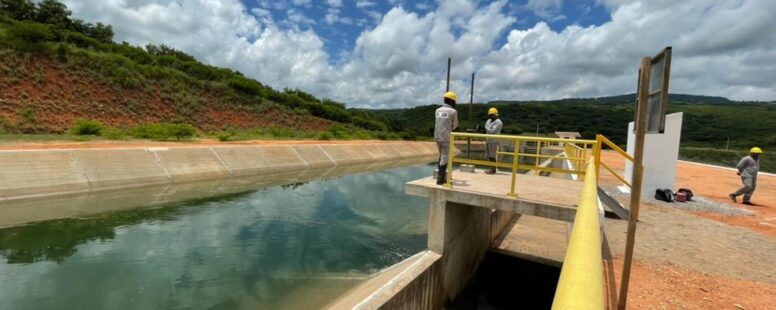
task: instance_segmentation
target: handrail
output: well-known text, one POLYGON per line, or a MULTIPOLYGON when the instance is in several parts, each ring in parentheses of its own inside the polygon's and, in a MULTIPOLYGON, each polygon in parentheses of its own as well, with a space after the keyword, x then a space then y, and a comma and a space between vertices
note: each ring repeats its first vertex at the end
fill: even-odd
MULTIPOLYGON (((605 304, 602 253, 601 225, 599 215, 597 187, 597 181, 595 177, 590 177, 585 179, 571 234, 553 302, 552 309, 605 309, 605 304)), ((586 167, 586 175, 596 175, 595 158, 591 158, 586 167)))
MULTIPOLYGON (((622 176, 616 172, 609 166, 602 162, 601 157, 601 151, 604 145, 608 146, 610 148, 622 156, 627 160, 634 161, 633 157, 606 137, 600 134, 596 135, 596 141, 597 141, 593 156, 596 158, 595 164, 596 168, 596 174, 597 178, 600 177, 601 172, 599 167, 603 167, 610 173, 625 184, 627 187, 632 189, 632 186, 630 182, 626 181, 626 177, 622 176)), ((644 169, 643 164, 641 169, 644 169)))
POLYGON ((630 160, 633 161, 634 159, 633 157, 606 137, 600 134, 596 136, 599 137, 601 143, 602 142, 621 155, 630 160))
POLYGON ((579 179, 584 179, 585 171, 581 167, 588 157, 588 148, 595 149, 599 142, 595 140, 550 138, 529 136, 498 135, 452 132, 449 145, 454 146, 457 139, 463 138, 468 139, 475 138, 479 139, 509 141, 514 143, 514 152, 503 152, 496 150, 497 160, 496 162, 478 160, 455 158, 455 147, 450 147, 449 153, 445 187, 451 190, 453 186, 452 177, 454 163, 461 163, 501 168, 511 168, 511 183, 510 190, 506 195, 514 198, 518 196, 515 188, 517 175, 520 169, 525 169, 558 173, 562 173, 580 175, 579 179), (541 154, 542 148, 552 147, 553 149, 560 150, 555 147, 554 143, 566 145, 564 158, 576 163, 573 169, 564 169, 545 167, 540 166, 540 158, 557 158, 558 156, 541 154), (536 150, 535 154, 519 153, 521 142, 535 143, 536 150), (512 155, 511 163, 498 163, 498 155, 512 155), (533 158, 534 165, 519 164, 520 156, 533 158))
POLYGON ((453 132, 451 135, 455 137, 461 137, 478 138, 485 139, 508 140, 513 140, 518 137, 520 140, 529 141, 552 142, 562 143, 566 142, 570 143, 585 144, 594 144, 598 142, 596 140, 586 139, 574 139, 552 138, 543 137, 527 136, 508 135, 496 134, 483 134, 471 133, 453 132))

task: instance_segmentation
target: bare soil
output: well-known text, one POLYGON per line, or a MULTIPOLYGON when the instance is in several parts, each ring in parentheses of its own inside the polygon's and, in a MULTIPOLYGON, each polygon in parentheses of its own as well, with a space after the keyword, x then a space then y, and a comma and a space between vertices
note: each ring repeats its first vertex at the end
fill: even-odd
MULTIPOLYGON (((734 171, 724 168, 680 162, 677 166, 677 187, 690 188, 700 198, 735 209, 746 210, 745 215, 725 215, 718 212, 690 211, 680 208, 682 203, 665 203, 654 200, 647 192, 640 212, 627 305, 632 309, 773 309, 776 304, 776 233, 772 224, 776 215, 776 176, 760 175, 753 200, 759 206, 751 207, 731 202, 726 195, 740 186, 740 180, 734 171)), ((616 304, 625 245, 627 222, 623 220, 607 219, 604 249, 610 307, 616 304)), ((602 159, 620 174, 625 163, 614 153, 603 152, 602 159)), ((600 184, 610 190, 621 183, 613 175, 601 174, 600 184)), ((627 196, 615 196, 620 202, 627 206, 627 196)))
POLYGON ((66 64, 40 56, 30 56, 26 58, 14 53, 0 54, 0 117, 8 121, 18 131, 26 133, 62 133, 69 129, 77 118, 100 120, 109 127, 125 128, 144 123, 176 122, 181 121, 189 123, 202 130, 217 130, 227 128, 260 128, 277 127, 313 131, 321 131, 327 129, 334 122, 309 115, 300 115, 284 112, 277 108, 239 104, 201 90, 175 91, 173 86, 165 86, 159 83, 134 87, 121 87, 111 83, 99 73, 86 68, 74 69, 66 64), (33 119, 24 116, 24 111, 33 111, 33 119))

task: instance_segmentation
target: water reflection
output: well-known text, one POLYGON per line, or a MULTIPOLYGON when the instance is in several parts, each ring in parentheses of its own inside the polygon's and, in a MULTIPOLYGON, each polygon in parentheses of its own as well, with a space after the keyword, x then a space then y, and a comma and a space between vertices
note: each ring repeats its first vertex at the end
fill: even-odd
MULTIPOLYGON (((390 265, 425 248, 427 213, 424 200, 402 194, 405 182, 429 175, 432 167, 423 165, 345 176, 328 174, 335 179, 302 183, 300 177, 288 178, 290 186, 279 186, 227 195, 168 203, 76 219, 62 219, 0 230, 0 308, 257 308, 317 308, 375 271, 390 265)), ((125 196, 125 199, 163 201, 159 198, 125 196)), ((122 201, 114 197, 103 201, 122 201)))

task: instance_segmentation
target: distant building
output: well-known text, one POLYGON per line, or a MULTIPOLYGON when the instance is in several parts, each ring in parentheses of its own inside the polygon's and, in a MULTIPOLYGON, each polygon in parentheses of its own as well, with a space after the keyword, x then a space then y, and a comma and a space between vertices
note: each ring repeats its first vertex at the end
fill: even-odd
POLYGON ((580 136, 582 135, 578 132, 570 132, 556 131, 555 133, 559 138, 564 139, 574 139, 582 137, 580 136))
MULTIPOLYGON (((574 139, 582 137, 580 136, 582 135, 578 132, 568 132, 558 131, 554 133, 560 138, 563 139, 574 139)), ((560 146, 563 146, 563 143, 559 143, 560 146)))

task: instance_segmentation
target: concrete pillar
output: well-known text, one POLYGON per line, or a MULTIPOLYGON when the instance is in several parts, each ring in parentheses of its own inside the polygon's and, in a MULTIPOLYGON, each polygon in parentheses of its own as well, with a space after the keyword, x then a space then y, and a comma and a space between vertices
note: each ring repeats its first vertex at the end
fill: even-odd
POLYGON ((449 300, 453 299, 463 288, 476 272, 478 266, 489 247, 491 240, 491 209, 447 202, 445 197, 446 191, 438 190, 432 192, 430 196, 429 221, 429 232, 428 245, 429 249, 442 256, 441 278, 441 288, 444 296, 449 300))
MULTIPOLYGON (((646 199, 653 196, 656 189, 660 189, 665 188, 674 190, 676 170, 676 166, 678 159, 683 116, 681 112, 667 115, 666 120, 665 130, 663 134, 646 134, 644 148, 644 170, 642 188, 642 199, 646 199)), ((633 122, 629 122, 627 152, 632 155, 635 154, 635 137, 633 131, 633 122)), ((625 164, 625 179, 632 183, 632 163, 626 159, 625 164)))

